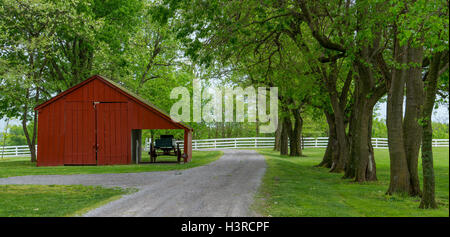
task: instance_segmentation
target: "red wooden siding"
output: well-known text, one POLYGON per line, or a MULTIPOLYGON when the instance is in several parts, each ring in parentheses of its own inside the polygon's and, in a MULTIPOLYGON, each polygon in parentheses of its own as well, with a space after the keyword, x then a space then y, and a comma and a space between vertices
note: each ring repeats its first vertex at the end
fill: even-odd
POLYGON ((191 156, 191 129, 173 121, 165 114, 134 97, 100 76, 94 76, 35 108, 38 112, 38 166, 65 165, 78 165, 83 164, 87 165, 126 164, 131 163, 131 129, 185 129, 185 153, 189 154, 189 161, 191 156), (99 102, 94 106, 94 102, 99 102))
POLYGON ((123 103, 101 103, 96 106, 97 110, 97 141, 98 147, 97 160, 99 165, 114 164, 128 164, 130 156, 129 155, 130 151, 129 140, 130 132, 128 129, 127 124, 127 102, 123 103))
POLYGON ((64 127, 65 133, 64 160, 64 164, 96 164, 96 156, 94 148, 95 144, 95 111, 92 102, 66 101, 65 106, 65 114, 64 119, 65 123, 64 127))

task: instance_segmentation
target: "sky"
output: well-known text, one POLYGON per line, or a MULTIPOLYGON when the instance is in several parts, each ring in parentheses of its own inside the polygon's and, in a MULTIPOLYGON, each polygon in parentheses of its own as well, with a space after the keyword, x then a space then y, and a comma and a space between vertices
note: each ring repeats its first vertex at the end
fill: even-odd
MULTIPOLYGON (((434 122, 446 123, 447 125, 449 122, 448 104, 444 105, 439 105, 439 106, 436 110, 436 107, 433 111, 432 120, 434 122)), ((377 104, 379 109, 377 110, 377 114, 378 114, 377 118, 386 119, 386 102, 381 103, 377 104)))

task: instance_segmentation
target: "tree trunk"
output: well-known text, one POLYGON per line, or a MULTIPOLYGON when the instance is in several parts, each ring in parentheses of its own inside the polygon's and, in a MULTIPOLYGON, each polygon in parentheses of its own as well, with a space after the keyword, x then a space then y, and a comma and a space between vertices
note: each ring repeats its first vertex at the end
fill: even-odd
POLYGON ((33 111, 33 132, 31 145, 30 149, 31 153, 31 160, 32 162, 36 162, 37 160, 36 143, 37 137, 37 111, 33 111))
MULTIPOLYGON (((354 95, 354 103, 352 111, 350 130, 350 137, 351 141, 350 154, 345 173, 344 178, 354 178, 356 182, 377 181, 376 172, 376 167, 373 150, 371 143, 371 130, 373 107, 378 99, 375 97, 366 97, 370 90, 370 87, 361 80, 357 80, 354 95)), ((369 76, 364 74, 364 69, 359 71, 359 76, 369 76)))
POLYGON ((221 126, 221 138, 225 138, 226 136, 226 131, 225 122, 219 122, 221 126))
POLYGON ((331 92, 330 99, 332 104, 334 115, 335 120, 336 136, 339 148, 338 150, 339 156, 335 158, 332 162, 332 166, 329 172, 336 172, 336 173, 345 171, 345 167, 349 156, 349 150, 347 137, 346 132, 345 114, 342 107, 339 104, 337 95, 333 95, 331 92))
POLYGON ((419 207, 424 209, 431 208, 437 208, 437 204, 435 198, 435 182, 433 162, 432 141, 432 132, 431 113, 424 112, 424 120, 426 115, 429 120, 423 122, 422 149, 422 158, 423 180, 423 190, 421 202, 419 207))
POLYGON ((337 91, 336 82, 338 77, 337 66, 334 64, 332 64, 332 70, 329 74, 325 73, 327 71, 323 68, 322 70, 323 76, 329 96, 334 115, 336 132, 336 136, 339 148, 338 150, 339 156, 332 160, 332 166, 329 172, 335 172, 337 173, 345 171, 348 158, 349 158, 349 149, 348 140, 346 132, 346 113, 345 115, 346 100, 341 101, 337 91))
POLYGON ((430 71, 425 81, 425 88, 426 86, 422 115, 422 152, 423 186, 423 190, 421 202, 419 208, 437 208, 437 204, 435 198, 435 182, 433 162, 432 141, 432 123, 431 118, 436 96, 437 87, 437 83, 439 76, 439 70, 441 62, 442 53, 438 52, 433 55, 432 61, 430 67, 430 71))
POLYGON ((283 119, 283 123, 280 138, 280 155, 288 155, 288 141, 289 131, 291 127, 291 123, 290 118, 289 116, 285 116, 283 119))
POLYGON ((329 129, 328 136, 328 141, 327 146, 322 162, 315 167, 322 167, 331 168, 332 164, 332 160, 337 158, 332 158, 339 155, 338 152, 338 148, 336 134, 334 118, 334 116, 331 112, 325 111, 324 111, 327 121, 329 129))
POLYGON ((2 150, 1 159, 5 158, 4 157, 5 148, 7 135, 8 130, 9 122, 10 119, 8 118, 6 119, 5 132, 3 134, 3 139, 2 150))
POLYGON ((422 72, 421 63, 423 59, 423 47, 415 48, 409 47, 408 54, 409 62, 420 65, 418 66, 409 68, 407 72, 406 83, 406 103, 405 114, 403 122, 404 147, 410 176, 410 196, 419 196, 421 195, 418 171, 418 160, 422 134, 421 127, 419 124, 419 119, 421 116, 421 110, 423 102, 423 91, 422 72))
POLYGON ((290 152, 289 156, 300 156, 302 155, 301 146, 301 134, 303 122, 300 112, 300 109, 293 109, 292 112, 294 116, 294 120, 295 124, 293 129, 290 129, 289 134, 290 152))
POLYGON ((303 156, 302 150, 303 151, 302 143, 302 139, 303 123, 303 117, 302 119, 300 112, 297 119, 296 118, 296 122, 298 119, 298 123, 297 121, 294 129, 296 130, 296 134, 298 138, 298 145, 297 143, 298 150, 298 154, 299 156, 303 156))
MULTIPOLYGON (((37 115, 36 111, 33 111, 33 122, 34 120, 33 129, 33 133, 31 137, 29 133, 28 132, 27 126, 28 122, 28 112, 29 108, 27 104, 24 104, 23 114, 22 121, 22 128, 27 141, 27 144, 30 151, 31 160, 29 161, 34 162, 38 161, 37 160, 36 153, 36 149, 35 144, 36 146, 37 128, 37 115)), ((31 90, 27 89, 26 95, 27 101, 30 97, 30 91, 31 90)), ((39 97, 39 92, 37 88, 36 90, 36 94, 35 101, 37 101, 39 97)))
POLYGON ((260 127, 258 113, 258 106, 256 106, 256 120, 255 124, 256 132, 255 130, 256 136, 257 137, 258 137, 260 132, 260 127))
MULTIPOLYGON (((31 157, 30 161, 32 162, 36 162, 37 160, 35 145, 35 141, 34 143, 30 138, 28 133, 25 134, 25 135, 27 142, 28 147, 30 151, 30 155, 31 157)), ((25 131, 27 129, 26 124, 24 126, 23 120, 22 123, 22 127, 25 131)))
MULTIPOLYGON (((387 194, 402 193, 410 194, 410 177, 406 155, 404 148, 404 139, 402 126, 403 110, 403 100, 406 71, 403 69, 394 68, 391 81, 388 87, 387 112, 387 121, 388 141, 390 160, 390 185, 387 194)), ((397 41, 394 54, 396 63, 407 63, 407 46, 399 46, 397 41)))
POLYGON ((277 129, 275 133, 275 138, 274 151, 280 151, 281 136, 282 128, 282 122, 280 122, 282 121, 278 122, 277 129))
POLYGON ((219 123, 218 121, 215 125, 215 138, 219 138, 219 131, 220 131, 219 127, 219 123))

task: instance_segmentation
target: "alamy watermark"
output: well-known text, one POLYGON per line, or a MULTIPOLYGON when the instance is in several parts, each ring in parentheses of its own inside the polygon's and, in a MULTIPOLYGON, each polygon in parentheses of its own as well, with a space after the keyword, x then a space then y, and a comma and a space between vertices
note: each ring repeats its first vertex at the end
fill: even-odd
POLYGON ((251 86, 244 88, 240 87, 230 88, 224 88, 212 87, 202 90, 201 83, 195 79, 193 83, 192 108, 193 113, 191 121, 191 96, 187 87, 177 87, 171 90, 170 99, 179 99, 171 106, 170 115, 173 121, 194 122, 222 122, 245 122, 245 105, 247 105, 247 122, 256 122, 257 117, 260 124, 260 133, 273 133, 277 129, 278 119, 278 87, 258 87, 257 90, 251 86), (267 90, 270 95, 269 102, 269 111, 267 111, 267 90))

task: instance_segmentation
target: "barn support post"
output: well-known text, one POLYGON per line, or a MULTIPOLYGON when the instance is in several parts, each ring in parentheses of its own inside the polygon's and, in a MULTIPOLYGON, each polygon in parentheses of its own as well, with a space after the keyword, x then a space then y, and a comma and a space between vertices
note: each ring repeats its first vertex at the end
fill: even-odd
POLYGON ((185 158, 185 162, 190 162, 192 158, 192 131, 186 129, 184 133, 184 152, 187 156, 187 158, 185 158))
POLYGON ((131 149, 132 159, 132 163, 139 164, 141 160, 142 150, 142 130, 138 129, 133 129, 131 133, 131 149))

